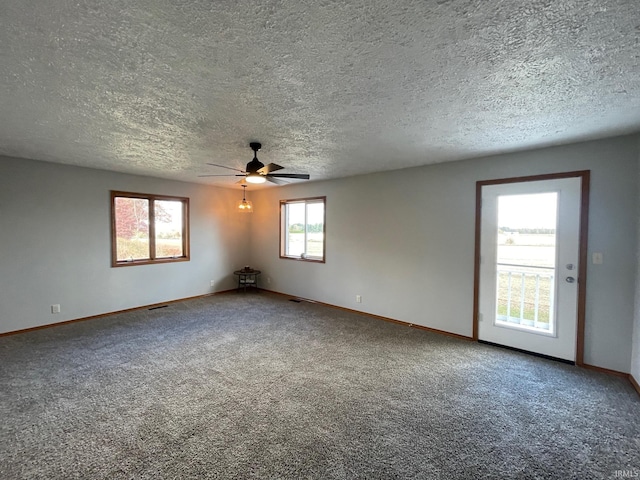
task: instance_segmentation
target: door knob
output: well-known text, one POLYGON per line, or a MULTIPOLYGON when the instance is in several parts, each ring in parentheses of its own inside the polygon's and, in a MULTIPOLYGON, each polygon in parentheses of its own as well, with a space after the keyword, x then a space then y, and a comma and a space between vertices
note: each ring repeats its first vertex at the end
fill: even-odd
POLYGON ((570 276, 566 278, 566 282, 570 283, 574 283, 575 282, 575 278, 570 276))

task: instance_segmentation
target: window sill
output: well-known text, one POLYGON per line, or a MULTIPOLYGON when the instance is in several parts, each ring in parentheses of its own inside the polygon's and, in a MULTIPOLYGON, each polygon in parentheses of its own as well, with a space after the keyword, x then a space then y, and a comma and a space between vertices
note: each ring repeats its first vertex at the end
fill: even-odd
POLYGON ((159 264, 181 262, 188 261, 191 259, 188 257, 178 257, 176 258, 148 259, 141 260, 125 261, 120 261, 116 263, 112 263, 111 267, 123 267, 143 265, 159 264))
POLYGON ((285 259, 303 262, 318 263, 326 263, 325 259, 317 257, 312 257, 302 258, 298 256, 286 256, 280 255, 280 259, 285 259))

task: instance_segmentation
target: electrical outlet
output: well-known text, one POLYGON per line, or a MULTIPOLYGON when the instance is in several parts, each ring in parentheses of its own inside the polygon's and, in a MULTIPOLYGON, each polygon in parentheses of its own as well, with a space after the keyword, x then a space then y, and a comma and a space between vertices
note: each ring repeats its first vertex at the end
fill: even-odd
POLYGON ((592 255, 592 263, 595 264, 603 264, 603 254, 598 252, 594 252, 592 255))
POLYGON ((215 284, 214 280, 211 280, 210 282, 210 286, 213 287, 215 286, 215 284))
POLYGON ((61 312, 61 308, 60 304, 53 304, 55 305, 51 305, 51 313, 53 314, 57 314, 61 312))
POLYGON ((271 277, 267 277, 267 284, 271 284, 271 277))
POLYGON ((358 303, 362 303, 362 299, 361 295, 356 295, 356 302, 358 303))

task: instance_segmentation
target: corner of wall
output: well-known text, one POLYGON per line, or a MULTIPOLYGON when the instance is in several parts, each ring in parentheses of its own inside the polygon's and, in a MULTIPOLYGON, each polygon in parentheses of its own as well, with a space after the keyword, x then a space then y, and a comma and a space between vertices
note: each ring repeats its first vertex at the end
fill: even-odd
MULTIPOLYGON (((640 382, 640 202, 639 200, 636 213, 636 220, 638 229, 636 253, 636 266, 635 289, 634 316, 634 322, 632 340, 632 356, 630 370, 631 379, 640 394, 638 386, 640 382)), ((640 185, 640 134, 637 138, 638 168, 637 176, 638 180, 638 185, 640 185)))

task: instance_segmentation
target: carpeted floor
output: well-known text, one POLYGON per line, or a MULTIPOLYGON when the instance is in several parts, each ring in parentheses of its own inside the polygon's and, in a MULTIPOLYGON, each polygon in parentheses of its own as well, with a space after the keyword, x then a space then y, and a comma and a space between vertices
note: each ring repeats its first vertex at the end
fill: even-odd
POLYGON ((328 478, 561 479, 620 478, 621 471, 640 473, 640 398, 626 380, 494 347, 446 337, 310 303, 294 303, 278 294, 226 294, 178 303, 162 309, 138 311, 0 338, 0 479, 328 478))

